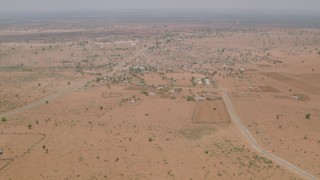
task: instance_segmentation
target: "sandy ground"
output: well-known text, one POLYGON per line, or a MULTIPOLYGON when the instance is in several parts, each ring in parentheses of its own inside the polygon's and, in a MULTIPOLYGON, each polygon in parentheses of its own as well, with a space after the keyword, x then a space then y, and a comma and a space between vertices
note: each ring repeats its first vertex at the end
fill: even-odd
POLYGON ((0 156, 0 179, 214 179, 300 179, 301 177, 254 151, 235 125, 231 122, 223 102, 218 94, 220 89, 224 88, 229 92, 235 110, 245 125, 263 148, 315 175, 320 178, 320 136, 319 81, 320 69, 319 38, 317 29, 256 28, 252 29, 241 28, 231 31, 210 31, 202 25, 172 25, 160 28, 155 25, 128 24, 120 26, 102 27, 97 30, 54 28, 39 32, 33 28, 17 31, 10 29, 0 31, 0 84, 0 114, 8 113, 49 96, 63 91, 81 82, 83 86, 31 109, 0 118, 0 146, 4 152, 0 156))

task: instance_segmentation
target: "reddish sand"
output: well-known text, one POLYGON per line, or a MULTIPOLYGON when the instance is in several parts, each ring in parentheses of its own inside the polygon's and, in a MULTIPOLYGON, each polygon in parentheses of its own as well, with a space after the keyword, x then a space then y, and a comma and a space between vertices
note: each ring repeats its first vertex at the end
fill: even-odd
POLYGON ((199 24, 170 25, 166 26, 139 24, 132 23, 103 27, 98 25, 96 30, 76 28, 48 26, 42 31, 46 36, 37 33, 37 29, 15 30, 5 27, 0 32, 0 88, 0 147, 4 151, 0 156, 0 179, 215 179, 300 179, 299 175, 269 160, 252 149, 237 127, 231 122, 219 93, 222 87, 229 92, 237 114, 262 147, 320 178, 320 111, 319 107, 320 101, 320 56, 317 52, 320 44, 306 39, 319 39, 318 29, 252 28, 236 29, 231 31, 209 30, 207 26, 199 24), (31 103, 57 93, 59 96, 25 111, 18 111, 9 116, 2 116, 7 112, 12 112, 31 103), (59 95, 79 83, 84 83, 81 88, 59 95), (198 102, 194 101, 201 96, 202 100, 198 102))

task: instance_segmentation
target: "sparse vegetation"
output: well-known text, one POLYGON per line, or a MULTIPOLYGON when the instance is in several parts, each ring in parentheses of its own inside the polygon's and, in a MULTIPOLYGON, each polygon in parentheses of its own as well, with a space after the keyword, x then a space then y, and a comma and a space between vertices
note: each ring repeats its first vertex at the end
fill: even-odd
POLYGON ((193 97, 191 96, 187 96, 187 101, 193 101, 193 97))
POLYGON ((4 117, 2 117, 1 120, 2 122, 6 122, 8 120, 4 117))
POLYGON ((2 85, 0 93, 1 135, 5 141, 1 146, 4 150, 3 158, 12 157, 15 161, 21 159, 30 164, 37 162, 34 158, 41 157, 42 168, 38 170, 33 166, 18 169, 20 166, 13 166, 3 175, 17 179, 26 174, 28 179, 46 179, 48 173, 53 172, 52 176, 58 179, 118 179, 186 179, 243 179, 254 178, 277 179, 295 179, 299 176, 278 165, 276 158, 268 159, 269 152, 315 174, 317 174, 315 164, 320 161, 320 156, 318 152, 320 141, 316 126, 319 118, 318 77, 319 31, 316 27, 310 28, 299 28, 309 22, 302 23, 293 28, 287 28, 286 24, 274 25, 271 18, 266 29, 261 22, 257 25, 247 17, 244 24, 241 17, 237 18, 240 24, 213 18, 186 18, 176 23, 181 17, 161 18, 161 22, 151 21, 156 14, 132 23, 118 22, 111 16, 106 19, 90 17, 90 22, 76 18, 69 19, 35 20, 32 24, 7 21, 1 27, 0 42, 0 73, 2 85), (256 140, 256 144, 261 145, 267 152, 263 155, 255 151, 241 134, 241 129, 234 125, 233 116, 237 115, 256 140), (60 164, 75 165, 66 171, 59 169, 54 161, 60 164), (231 109, 225 98, 223 90, 230 96, 231 109), (103 167, 111 169, 107 175, 103 172, 103 167), (33 155, 24 157, 25 152, 33 155), (135 168, 130 169, 134 161, 135 168), (230 112, 233 108, 235 113, 230 112))
POLYGON ((311 117, 311 113, 310 115, 309 113, 305 115, 306 120, 307 119, 310 119, 311 117))

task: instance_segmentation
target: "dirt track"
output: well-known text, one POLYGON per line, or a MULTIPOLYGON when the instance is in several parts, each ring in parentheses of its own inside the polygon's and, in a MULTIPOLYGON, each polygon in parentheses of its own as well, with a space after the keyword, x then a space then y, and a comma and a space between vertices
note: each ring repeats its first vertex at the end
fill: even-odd
MULTIPOLYGON (((46 97, 42 99, 35 101, 24 106, 18 108, 11 111, 0 114, 0 117, 5 117, 21 113, 30 109, 32 109, 40 105, 45 104, 45 103, 63 96, 68 93, 72 92, 79 89, 84 86, 87 82, 88 81, 84 81, 76 84, 70 87, 71 88, 64 89, 46 97)), ((133 59, 135 58, 146 51, 149 48, 145 48, 140 50, 133 55, 131 59, 133 59)), ((120 65, 120 66, 117 67, 113 69, 114 70, 110 72, 106 75, 111 75, 116 72, 124 69, 124 67, 120 65)))
POLYGON ((5 117, 21 113, 28 110, 36 107, 40 105, 45 104, 48 100, 48 102, 55 99, 65 95, 66 94, 74 91, 84 86, 86 82, 83 82, 76 84, 72 86, 69 88, 59 91, 56 93, 48 96, 44 98, 21 107, 11 111, 0 114, 0 117, 5 117))
POLYGON ((316 180, 318 178, 309 173, 293 164, 267 151, 257 144, 256 140, 255 139, 248 130, 237 115, 233 107, 232 103, 228 94, 226 90, 222 90, 222 97, 226 107, 228 113, 230 117, 231 121, 233 121, 247 140, 252 147, 259 153, 263 154, 266 158, 270 159, 275 162, 284 167, 296 173, 305 178, 310 179, 316 180))

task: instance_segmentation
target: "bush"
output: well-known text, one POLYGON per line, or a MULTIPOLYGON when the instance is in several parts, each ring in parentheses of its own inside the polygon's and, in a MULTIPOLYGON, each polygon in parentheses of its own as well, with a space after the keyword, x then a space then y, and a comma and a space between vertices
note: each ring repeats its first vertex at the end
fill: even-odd
POLYGON ((192 101, 193 99, 193 97, 192 96, 188 96, 187 99, 187 101, 192 101))
POLYGON ((3 116, 1 120, 3 121, 1 122, 6 122, 8 120, 4 117, 3 116))
POLYGON ((311 118, 311 114, 307 114, 305 115, 306 119, 310 119, 311 118))

